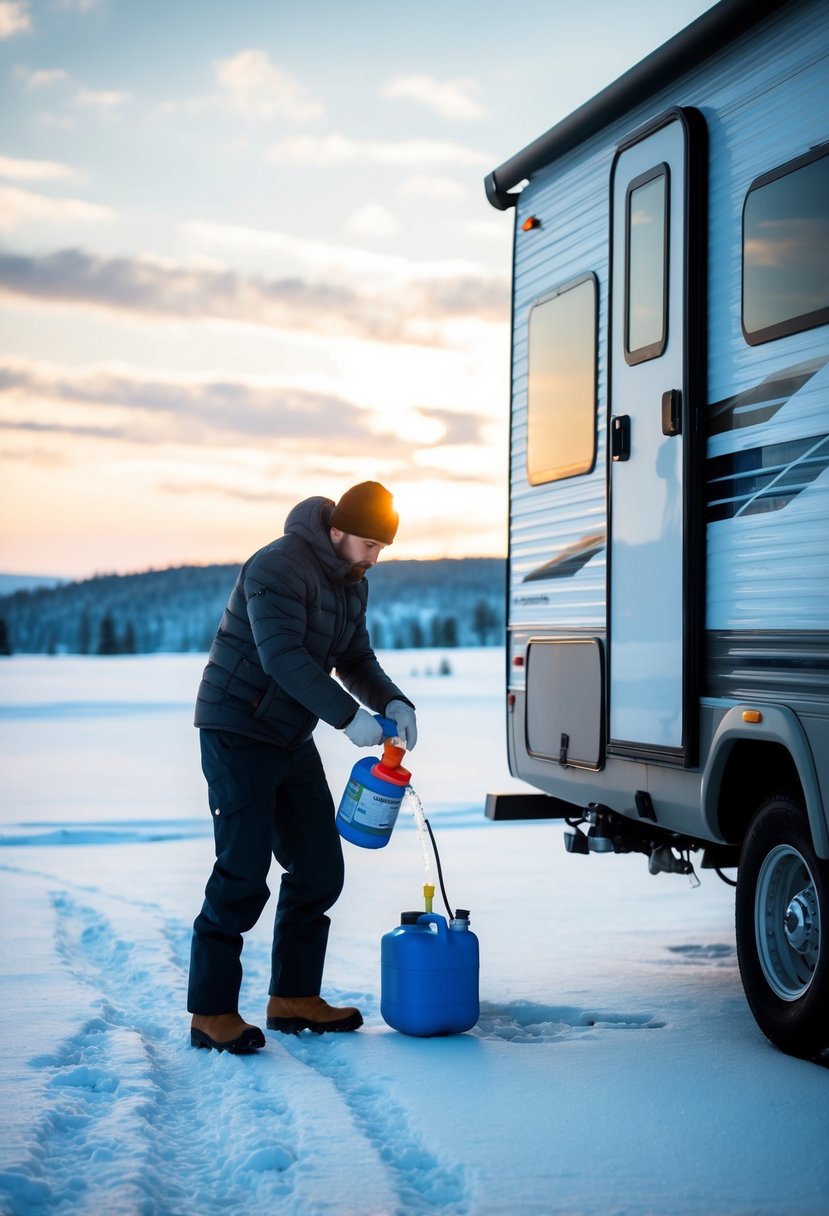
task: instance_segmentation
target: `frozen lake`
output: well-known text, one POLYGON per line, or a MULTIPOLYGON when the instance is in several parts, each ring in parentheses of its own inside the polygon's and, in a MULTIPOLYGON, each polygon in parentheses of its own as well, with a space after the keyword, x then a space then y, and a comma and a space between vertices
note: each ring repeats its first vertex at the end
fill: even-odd
MULTIPOLYGON (((406 806, 388 848, 366 852, 346 843, 347 883, 333 914, 324 993, 335 1002, 359 1002, 366 1024, 354 1035, 293 1038, 271 1034, 261 1053, 244 1059, 190 1049, 185 995, 190 930, 212 862, 212 837, 191 709, 204 656, 15 658, 0 661, 0 881, 2 1005, 0 1032, 4 1131, 0 1153, 0 1211, 6 1213, 297 1214, 583 1214, 587 1216, 824 1216, 829 1209, 829 1070, 782 1056, 762 1039, 743 999, 733 942, 733 891, 707 870, 697 891, 681 876, 648 876, 645 857, 567 856, 559 823, 492 824, 482 815, 486 791, 524 788, 506 773, 502 651, 385 652, 382 663, 418 706, 420 741, 406 762, 438 841, 449 898, 470 909, 481 952, 481 1020, 469 1034, 439 1039, 411 1039, 388 1028, 379 1015, 379 943, 404 908, 418 907, 423 880, 435 881, 406 806), (453 673, 438 675, 443 656, 453 673)), ((271 905, 246 941, 242 1014, 264 1019, 271 905)), ((336 801, 360 752, 323 724, 316 735, 336 801)))

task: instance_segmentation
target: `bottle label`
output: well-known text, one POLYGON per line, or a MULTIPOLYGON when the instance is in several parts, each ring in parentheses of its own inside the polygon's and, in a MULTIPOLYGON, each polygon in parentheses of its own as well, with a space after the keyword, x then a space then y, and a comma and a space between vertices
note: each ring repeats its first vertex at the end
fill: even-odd
POLYGON ((402 797, 391 797, 380 794, 366 788, 362 783, 351 779, 348 783, 339 810, 339 814, 343 822, 353 824, 363 830, 378 835, 386 835, 394 826, 402 797))

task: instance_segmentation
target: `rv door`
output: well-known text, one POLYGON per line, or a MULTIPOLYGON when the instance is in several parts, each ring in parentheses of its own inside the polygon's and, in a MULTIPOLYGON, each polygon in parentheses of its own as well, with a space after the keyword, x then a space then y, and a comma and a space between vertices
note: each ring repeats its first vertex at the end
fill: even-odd
POLYGON ((697 112, 675 109, 630 137, 618 148, 611 177, 611 308, 609 370, 608 727, 608 753, 688 765, 694 763, 698 690, 697 675, 703 593, 698 494, 699 419, 703 405, 705 353, 704 124, 697 112))

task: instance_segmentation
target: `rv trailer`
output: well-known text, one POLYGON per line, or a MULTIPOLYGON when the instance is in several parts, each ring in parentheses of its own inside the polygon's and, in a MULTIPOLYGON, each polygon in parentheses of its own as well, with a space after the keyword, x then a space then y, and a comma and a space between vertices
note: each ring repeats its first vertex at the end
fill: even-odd
POLYGON ((540 793, 487 797, 490 818, 563 818, 567 850, 573 854, 643 852, 651 874, 736 870, 736 944, 745 997, 762 1032, 782 1050, 810 1059, 829 1047, 829 9, 823 0, 723 0, 610 86, 492 172, 485 181, 490 204, 514 215, 506 699, 509 770, 540 793))

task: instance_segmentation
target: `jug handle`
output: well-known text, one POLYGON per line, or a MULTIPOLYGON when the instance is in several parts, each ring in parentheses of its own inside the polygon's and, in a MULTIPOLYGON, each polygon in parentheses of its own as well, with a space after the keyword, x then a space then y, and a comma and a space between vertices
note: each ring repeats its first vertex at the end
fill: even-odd
POLYGON ((395 738, 398 733, 397 723, 393 720, 385 717, 379 714, 374 715, 376 720, 380 725, 383 730, 384 738, 395 738))
POLYGON ((448 928, 445 919, 441 915, 433 913, 423 913, 418 918, 417 924, 435 924, 439 937, 448 937, 448 928))

